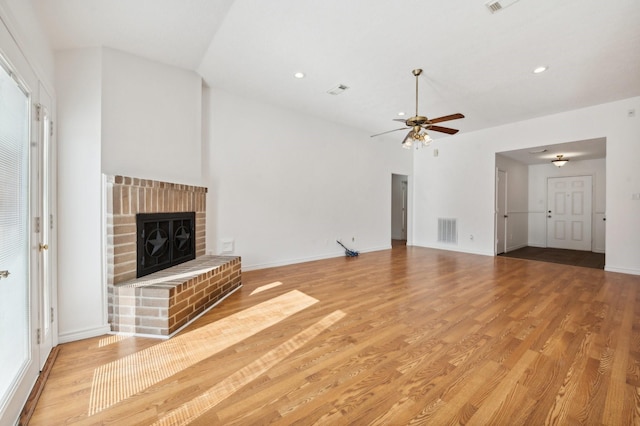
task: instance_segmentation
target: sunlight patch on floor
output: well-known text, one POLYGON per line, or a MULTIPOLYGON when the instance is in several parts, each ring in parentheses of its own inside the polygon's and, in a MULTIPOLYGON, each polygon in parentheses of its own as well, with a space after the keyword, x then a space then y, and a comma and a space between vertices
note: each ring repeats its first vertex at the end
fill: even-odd
POLYGON ((318 302, 318 300, 301 292, 294 290, 192 331, 185 333, 141 351, 101 366, 94 370, 88 413, 91 416, 207 358, 255 334, 318 302))
POLYGON ((346 314, 339 310, 332 313, 280 345, 217 384, 202 394, 165 415, 152 425, 154 426, 187 425, 223 400, 273 367, 299 348, 306 344, 322 332, 343 318, 346 314))
POLYGON ((253 290, 250 294, 251 295, 253 295, 267 290, 281 285, 284 283, 280 282, 272 282, 274 283, 267 284, 259 287, 253 290))
POLYGON ((99 349, 100 348, 107 346, 111 344, 120 342, 133 336, 133 334, 127 334, 121 333, 123 334, 110 335, 109 337, 105 337, 99 340, 98 345, 99 349))

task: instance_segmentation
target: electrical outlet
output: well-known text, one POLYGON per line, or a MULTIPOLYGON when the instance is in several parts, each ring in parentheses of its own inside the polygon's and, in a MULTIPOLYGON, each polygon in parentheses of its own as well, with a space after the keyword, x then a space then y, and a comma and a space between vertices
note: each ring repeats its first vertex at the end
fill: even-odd
POLYGON ((635 109, 629 109, 627 114, 628 116, 628 118, 632 118, 635 117, 636 111, 635 113, 635 109))
POLYGON ((472 234, 471 233, 469 237, 471 241, 474 241, 474 235, 472 234))

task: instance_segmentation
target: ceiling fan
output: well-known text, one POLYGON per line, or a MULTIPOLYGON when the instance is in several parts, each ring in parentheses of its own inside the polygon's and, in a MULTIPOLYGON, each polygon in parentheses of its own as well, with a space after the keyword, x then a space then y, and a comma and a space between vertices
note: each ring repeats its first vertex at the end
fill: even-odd
POLYGON ((425 130, 430 130, 450 134, 455 134, 459 130, 446 127, 438 126, 434 124, 457 119, 464 118, 464 114, 458 113, 431 119, 418 115, 418 77, 422 74, 423 69, 416 69, 411 72, 416 78, 416 115, 407 119, 395 119, 392 121, 397 121, 404 122, 406 127, 395 129, 370 136, 374 137, 393 132, 406 129, 408 127, 411 129, 402 142, 402 146, 406 148, 411 148, 413 141, 420 142, 426 146, 431 142, 431 139, 425 130))

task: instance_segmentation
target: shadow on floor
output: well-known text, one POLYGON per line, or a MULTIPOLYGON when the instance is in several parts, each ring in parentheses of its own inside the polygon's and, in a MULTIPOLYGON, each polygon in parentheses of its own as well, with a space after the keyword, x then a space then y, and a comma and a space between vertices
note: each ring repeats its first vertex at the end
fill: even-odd
POLYGON ((605 254, 586 251, 571 250, 550 248, 529 247, 525 247, 507 253, 499 254, 501 256, 540 261, 592 268, 599 269, 604 269, 605 263, 605 254))

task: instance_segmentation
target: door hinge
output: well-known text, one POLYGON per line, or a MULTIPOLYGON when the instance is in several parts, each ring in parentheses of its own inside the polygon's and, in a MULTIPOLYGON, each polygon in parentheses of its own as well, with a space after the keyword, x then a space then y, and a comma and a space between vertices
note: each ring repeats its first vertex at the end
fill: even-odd
POLYGON ((53 214, 50 214, 50 229, 53 229, 54 227, 54 223, 53 214))
POLYGON ((54 135, 54 123, 52 119, 50 122, 50 137, 52 138, 54 135))
POLYGON ((53 323, 54 321, 54 309, 52 306, 50 309, 50 322, 53 323))
POLYGON ((40 344, 41 342, 41 330, 39 327, 37 330, 37 344, 40 344))
POLYGON ((41 121, 41 112, 42 108, 41 104, 35 104, 36 114, 36 119, 37 121, 41 121))
POLYGON ((34 223, 35 233, 40 233, 40 217, 35 217, 34 219, 34 223))

